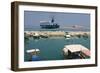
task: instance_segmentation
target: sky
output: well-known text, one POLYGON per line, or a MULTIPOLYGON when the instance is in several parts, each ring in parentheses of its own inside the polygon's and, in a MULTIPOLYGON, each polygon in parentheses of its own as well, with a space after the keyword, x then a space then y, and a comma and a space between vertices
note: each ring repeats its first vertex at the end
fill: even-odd
POLYGON ((52 16, 54 16, 55 20, 55 22, 59 24, 61 26, 59 27, 64 27, 76 25, 81 26, 88 28, 90 27, 90 14, 80 13, 69 13, 65 12, 67 13, 59 12, 50 12, 36 11, 24 11, 24 26, 25 28, 40 27, 40 21, 50 21, 52 16))

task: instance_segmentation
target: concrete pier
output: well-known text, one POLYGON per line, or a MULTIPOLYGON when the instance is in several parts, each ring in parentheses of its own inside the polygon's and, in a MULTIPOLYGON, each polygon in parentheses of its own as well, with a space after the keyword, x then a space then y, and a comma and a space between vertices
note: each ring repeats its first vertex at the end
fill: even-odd
POLYGON ((74 32, 67 32, 67 35, 66 32, 64 31, 24 31, 25 35, 30 36, 36 36, 36 34, 39 36, 43 36, 54 37, 52 36, 57 37, 57 36, 60 37, 65 37, 66 35, 71 36, 69 37, 74 36, 80 35, 81 36, 87 35, 85 36, 90 36, 90 32, 84 32, 80 31, 74 32))

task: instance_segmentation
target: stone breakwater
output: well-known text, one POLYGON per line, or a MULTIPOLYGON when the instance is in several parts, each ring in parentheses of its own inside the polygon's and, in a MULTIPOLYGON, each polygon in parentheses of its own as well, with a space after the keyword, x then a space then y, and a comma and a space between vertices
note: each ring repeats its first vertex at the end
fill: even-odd
POLYGON ((77 31, 73 32, 75 31, 70 32, 60 31, 24 31, 25 36, 42 36, 40 35, 44 36, 48 36, 48 37, 52 36, 57 37, 58 36, 59 37, 68 35, 73 36, 81 35, 82 36, 87 35, 85 36, 90 36, 90 32, 79 31, 75 32, 77 31))

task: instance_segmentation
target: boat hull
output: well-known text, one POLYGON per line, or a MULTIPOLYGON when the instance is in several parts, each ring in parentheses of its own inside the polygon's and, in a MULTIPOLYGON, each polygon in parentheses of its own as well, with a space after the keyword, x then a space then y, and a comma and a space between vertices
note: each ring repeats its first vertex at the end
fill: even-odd
POLYGON ((59 25, 41 25, 40 24, 41 28, 46 29, 54 29, 59 28, 59 25))

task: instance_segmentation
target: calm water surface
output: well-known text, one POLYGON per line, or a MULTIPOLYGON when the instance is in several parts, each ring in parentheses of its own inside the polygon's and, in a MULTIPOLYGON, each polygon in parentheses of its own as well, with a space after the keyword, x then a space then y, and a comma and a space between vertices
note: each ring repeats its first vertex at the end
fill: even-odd
POLYGON ((25 53, 24 57, 24 61, 28 61, 32 58, 31 57, 27 52, 26 54, 26 50, 27 50, 31 49, 36 48, 40 49, 40 53, 39 56, 44 60, 63 60, 64 58, 62 51, 62 49, 63 49, 65 45, 72 44, 80 44, 90 49, 90 38, 73 38, 69 39, 63 38, 48 38, 42 39, 44 38, 40 39, 36 39, 30 38, 27 40, 25 40, 25 48, 24 53, 25 53))

